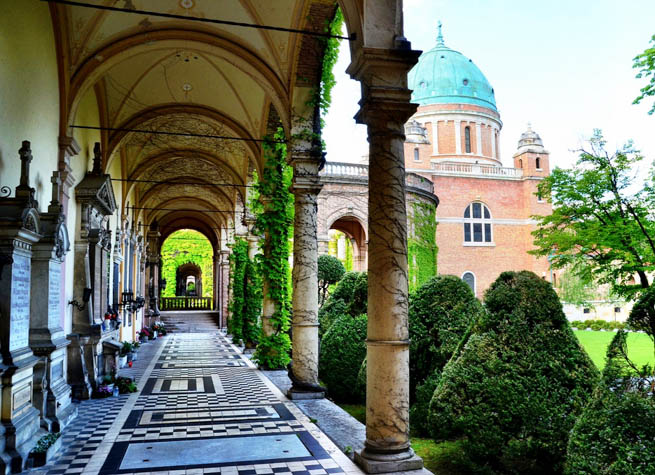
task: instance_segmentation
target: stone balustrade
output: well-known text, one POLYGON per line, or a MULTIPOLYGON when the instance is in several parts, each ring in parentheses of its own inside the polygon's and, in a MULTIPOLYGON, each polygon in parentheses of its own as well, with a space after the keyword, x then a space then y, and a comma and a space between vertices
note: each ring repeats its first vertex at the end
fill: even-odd
POLYGON ((523 170, 509 167, 499 167, 487 165, 471 164, 458 164, 454 163, 442 164, 434 164, 433 162, 431 169, 424 172, 429 173, 443 175, 449 175, 462 176, 460 175, 474 176, 512 178, 519 179, 523 177, 523 170))
MULTIPOLYGON (((337 178, 358 179, 364 182, 368 182, 369 166, 364 164, 355 164, 343 162, 327 162, 320 174, 322 179, 332 179, 337 178)), ((432 194, 434 193, 434 186, 431 180, 412 172, 406 173, 406 183, 407 187, 417 189, 432 194)))

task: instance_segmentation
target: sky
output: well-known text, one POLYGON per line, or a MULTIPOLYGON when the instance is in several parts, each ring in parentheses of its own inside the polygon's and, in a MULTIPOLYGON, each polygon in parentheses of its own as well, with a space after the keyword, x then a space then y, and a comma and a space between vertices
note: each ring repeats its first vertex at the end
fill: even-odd
MULTIPOLYGON (((404 0, 405 35, 415 49, 426 51, 435 46, 438 20, 442 21, 445 43, 474 61, 495 89, 496 100, 503 124, 500 145, 503 166, 510 166, 520 135, 530 122, 551 155, 551 167, 571 167, 577 158, 577 152, 596 127, 603 130, 609 151, 618 148, 630 138, 645 156, 644 169, 655 159, 655 115, 647 115, 652 99, 639 105, 631 105, 646 80, 636 79, 631 60, 647 48, 655 29, 655 0, 471 0, 404 0)), ((359 161, 368 151, 365 126, 355 124, 352 118, 357 111, 361 96, 359 84, 344 73, 351 59, 348 46, 342 43, 339 60, 335 68, 337 83, 323 133, 329 161, 359 161)))

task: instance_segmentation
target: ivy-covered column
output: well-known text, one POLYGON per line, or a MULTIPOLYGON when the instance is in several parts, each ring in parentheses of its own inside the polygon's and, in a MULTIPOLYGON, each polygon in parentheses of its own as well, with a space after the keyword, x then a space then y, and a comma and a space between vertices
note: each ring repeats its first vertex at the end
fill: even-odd
POLYGON ((415 111, 417 106, 410 104, 411 91, 406 88, 407 72, 417 60, 419 53, 408 48, 404 49, 366 49, 349 68, 349 73, 362 82, 361 109, 356 116, 357 122, 367 124, 370 148, 369 175, 368 313, 367 346, 366 447, 354 457, 367 473, 397 472, 423 468, 422 460, 416 456, 410 446, 409 431, 409 348, 408 303, 407 218, 405 196, 404 137, 404 124, 415 111))
POLYGON ((293 384, 287 395, 292 399, 314 399, 324 397, 325 391, 318 383, 318 353, 319 346, 318 325, 318 266, 317 215, 317 197, 322 187, 318 174, 321 155, 319 149, 318 153, 294 153, 291 160, 294 170, 292 189, 295 197, 293 265, 292 277, 293 287, 292 306, 293 310, 292 325, 292 369, 290 374, 293 384))
POLYGON ((229 299, 228 295, 229 293, 230 268, 229 263, 229 250, 221 250, 220 253, 220 320, 221 329, 227 325, 229 299))

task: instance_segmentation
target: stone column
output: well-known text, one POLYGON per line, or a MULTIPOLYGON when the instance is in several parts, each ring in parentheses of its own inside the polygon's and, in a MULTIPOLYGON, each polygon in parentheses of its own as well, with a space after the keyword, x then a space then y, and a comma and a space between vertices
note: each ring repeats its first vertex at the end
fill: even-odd
POLYGON ((41 228, 38 205, 34 197, 35 190, 29 186, 29 170, 32 157, 29 141, 24 141, 20 150, 21 170, 20 184, 15 188, 15 198, 5 197, 10 188, 3 186, 1 192, 6 195, 0 199, 0 296, 0 353, 2 357, 2 393, 0 409, 0 434, 5 436, 0 440, 0 473, 17 473, 23 469, 29 453, 40 436, 40 413, 34 406, 33 375, 34 367, 39 360, 35 357, 29 345, 29 335, 31 311, 31 272, 32 246, 41 239, 41 228))
POLYGON ((155 220, 151 226, 147 234, 148 243, 147 250, 147 258, 146 279, 147 291, 146 300, 148 304, 147 311, 143 313, 146 314, 151 318, 158 320, 160 316, 159 299, 159 285, 161 269, 160 264, 161 257, 159 248, 161 235, 158 224, 155 220))
POLYGON ((290 374, 293 385, 288 394, 289 399, 313 399, 325 397, 325 389, 320 386, 318 380, 318 281, 317 200, 318 195, 322 187, 318 174, 318 170, 322 155, 313 151, 308 153, 294 152, 291 161, 294 168, 294 173, 292 189, 295 199, 293 266, 292 278, 293 286, 293 306, 292 337, 293 359, 290 374))
POLYGON ((221 256, 220 263, 221 274, 220 301, 220 312, 221 328, 226 327, 229 312, 228 308, 229 302, 229 281, 230 277, 229 254, 230 254, 228 250, 219 251, 221 256))
POLYGON ((66 348, 71 342, 65 338, 64 331, 60 324, 61 271, 64 258, 70 247, 69 239, 62 207, 59 201, 61 182, 61 172, 55 171, 52 178, 52 200, 47 212, 40 216, 42 226, 41 233, 44 237, 33 246, 31 294, 30 346, 35 355, 43 358, 35 368, 34 381, 34 403, 41 413, 41 425, 50 432, 59 432, 77 415, 77 406, 71 404, 71 389, 66 380, 67 369, 66 348))
POLYGON ((389 473, 423 468, 422 460, 412 452, 409 437, 409 351, 408 306, 407 220, 405 199, 404 124, 415 111, 417 106, 410 104, 410 92, 407 88, 406 73, 416 63, 419 53, 405 45, 404 49, 384 50, 368 49, 350 65, 349 73, 362 82, 362 95, 361 108, 356 117, 357 121, 367 125, 370 148, 369 175, 369 219, 368 270, 369 292, 368 296, 366 438, 364 451, 355 455, 355 459, 368 473, 389 473))

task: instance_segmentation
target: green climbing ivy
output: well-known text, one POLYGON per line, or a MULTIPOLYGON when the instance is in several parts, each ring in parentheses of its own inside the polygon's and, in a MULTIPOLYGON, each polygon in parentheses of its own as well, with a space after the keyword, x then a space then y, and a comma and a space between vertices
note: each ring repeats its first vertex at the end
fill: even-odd
POLYGON ((262 303, 262 285, 258 265, 249 258, 247 241, 238 237, 233 245, 230 257, 232 298, 229 303, 230 317, 228 321, 228 331, 233 337, 233 341, 238 343, 242 342, 247 348, 254 348, 258 341, 260 329, 259 325, 262 303))
POLYGON ((261 331, 258 345, 253 360, 265 368, 284 368, 290 361, 291 342, 289 335, 291 307, 291 276, 289 261, 294 211, 294 199, 290 189, 292 178, 292 168, 286 164, 286 145, 283 141, 284 133, 280 127, 272 139, 267 137, 263 145, 265 164, 262 175, 255 184, 255 188, 264 206, 253 206, 256 218, 255 229, 268 237, 262 241, 262 253, 257 257, 261 273, 267 280, 267 297, 275 303, 275 310, 269 320, 273 331, 270 336, 261 331))
POLYGON ((213 248, 209 240, 201 233, 194 230, 186 229, 174 232, 166 239, 162 247, 161 252, 163 262, 162 271, 162 278, 166 280, 166 287, 162 292, 162 297, 176 297, 176 271, 179 266, 189 263, 193 263, 199 266, 202 272, 202 297, 213 297, 213 248))
POLYGON ((430 278, 436 274, 437 268, 437 256, 438 248, 436 244, 436 208, 433 204, 417 202, 411 202, 412 210, 408 217, 409 225, 408 248, 409 282, 409 289, 412 291, 419 287, 430 278))
MULTIPOLYGON (((328 112, 332 99, 331 93, 336 83, 336 79, 333 71, 338 58, 341 40, 337 38, 327 38, 323 55, 321 78, 321 82, 316 103, 319 107, 323 116, 328 112)), ((342 34, 342 29, 344 22, 343 12, 338 7, 334 17, 327 27, 327 31, 332 35, 339 36, 342 34)))
POLYGON ((230 255, 231 285, 232 293, 229 305, 230 317, 227 324, 228 331, 233 337, 234 343, 241 343, 244 339, 245 282, 246 280, 246 268, 248 261, 248 243, 243 239, 237 238, 232 246, 232 251, 230 255))

